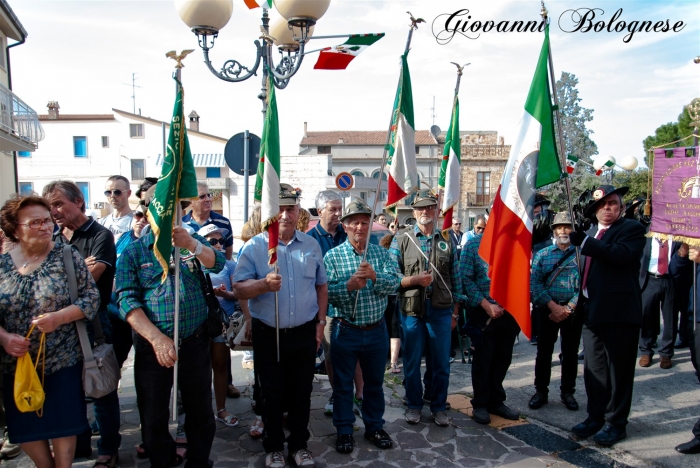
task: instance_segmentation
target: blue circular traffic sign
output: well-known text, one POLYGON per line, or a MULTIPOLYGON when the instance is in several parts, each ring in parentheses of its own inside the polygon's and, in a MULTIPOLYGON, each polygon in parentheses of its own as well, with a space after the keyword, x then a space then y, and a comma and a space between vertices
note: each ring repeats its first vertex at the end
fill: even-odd
POLYGON ((352 189, 354 182, 353 178, 351 174, 347 172, 341 172, 336 178, 336 186, 339 190, 346 191, 352 189))

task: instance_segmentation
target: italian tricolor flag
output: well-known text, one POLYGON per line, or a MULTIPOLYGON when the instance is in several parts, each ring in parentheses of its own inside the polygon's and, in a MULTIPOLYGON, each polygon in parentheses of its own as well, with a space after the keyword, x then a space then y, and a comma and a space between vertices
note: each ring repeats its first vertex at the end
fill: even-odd
POLYGON ((277 261, 277 248, 279 236, 279 225, 278 221, 279 209, 280 177, 280 143, 278 117, 275 88, 272 80, 268 77, 267 90, 268 88, 267 106, 260 149, 260 158, 257 172, 254 199, 261 203, 261 222, 262 228, 267 230, 269 239, 268 246, 269 264, 274 265, 277 261))
POLYGON ((335 70, 346 69, 350 62, 358 55, 367 48, 382 38, 385 33, 377 34, 353 35, 343 44, 333 47, 326 48, 320 51, 319 57, 313 69, 318 69, 335 70))
POLYGON ((408 51, 401 57, 402 63, 401 74, 394 105, 390 139, 389 155, 387 163, 389 168, 388 187, 388 192, 385 210, 391 211, 407 196, 418 189, 418 175, 415 150, 415 135, 414 114, 410 76, 407 60, 408 51))
POLYGON ((444 190, 442 201, 442 214, 444 217, 443 228, 443 232, 452 227, 453 207, 459 203, 460 185, 461 140, 459 133, 459 103, 458 96, 455 95, 451 120, 447 134, 444 149, 439 178, 439 188, 444 190))
POLYGON ((249 9, 254 9, 260 7, 271 9, 273 4, 273 0, 244 0, 244 2, 249 9))
POLYGON ((479 255, 489 264, 490 296, 514 317, 525 335, 529 338, 531 334, 530 303, 530 264, 532 248, 532 213, 536 188, 559 180, 562 176, 554 138, 553 113, 548 77, 549 34, 547 26, 543 44, 534 77, 528 95, 516 142, 512 147, 501 183, 497 191, 489 220, 480 245, 479 255))

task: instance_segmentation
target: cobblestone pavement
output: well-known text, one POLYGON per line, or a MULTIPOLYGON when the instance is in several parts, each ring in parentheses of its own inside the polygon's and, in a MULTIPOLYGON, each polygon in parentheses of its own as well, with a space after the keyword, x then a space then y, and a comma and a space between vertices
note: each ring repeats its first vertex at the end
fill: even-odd
MULTIPOLYGON (((404 419, 402 374, 387 374, 385 389, 385 429, 396 443, 391 450, 379 450, 363 438, 364 430, 361 418, 357 418, 356 449, 350 454, 339 454, 334 450, 335 432, 331 417, 325 415, 323 409, 331 393, 329 382, 325 376, 317 376, 311 399, 310 441, 309 446, 319 467, 334 466, 377 468, 384 467, 411 468, 422 466, 445 468, 454 466, 471 467, 571 467, 625 466, 602 454, 568 439, 566 434, 558 434, 524 419, 514 422, 494 417, 491 426, 480 425, 471 420, 469 400, 467 393, 454 393, 450 395, 452 426, 440 428, 432 422, 428 406, 423 409, 421 423, 410 426, 404 419)), ((217 467, 264 467, 264 454, 261 442, 249 437, 248 429, 255 417, 250 404, 252 372, 240 366, 241 352, 233 352, 234 381, 242 392, 241 398, 227 400, 227 408, 239 416, 241 425, 232 429, 218 422, 211 457, 217 467)), ((132 361, 127 360, 120 389, 122 443, 120 451, 120 467, 148 467, 150 462, 136 458, 135 448, 140 442, 139 420, 133 384, 132 361)), ((33 466, 27 456, 23 455, 15 460, 3 462, 10 467, 26 467, 33 466)), ((92 467, 95 459, 75 459, 74 467, 92 467)), ((470 365, 453 365, 453 373, 468 374, 470 365)), ((96 438, 93 438, 93 457, 96 457, 96 438)))

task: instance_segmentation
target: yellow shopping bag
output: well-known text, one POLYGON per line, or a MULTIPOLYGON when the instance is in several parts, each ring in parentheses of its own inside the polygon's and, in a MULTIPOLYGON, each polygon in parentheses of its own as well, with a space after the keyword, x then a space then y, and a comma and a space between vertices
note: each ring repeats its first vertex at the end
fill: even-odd
MULTIPOLYGON (((17 407, 20 412, 28 412, 37 411, 38 416, 41 417, 45 395, 43 387, 45 364, 45 334, 41 333, 40 342, 36 363, 33 363, 29 352, 18 358, 17 362, 14 385, 14 399, 17 407), (37 372, 38 363, 42 357, 43 352, 42 369, 42 378, 40 382, 37 372)), ((27 340, 36 326, 33 324, 26 337, 27 340)))

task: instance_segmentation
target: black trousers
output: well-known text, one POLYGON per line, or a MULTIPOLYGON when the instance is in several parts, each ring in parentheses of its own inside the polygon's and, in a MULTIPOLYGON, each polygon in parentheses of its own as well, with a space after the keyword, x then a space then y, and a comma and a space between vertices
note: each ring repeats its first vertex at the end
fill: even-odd
POLYGON ((310 435, 308 428, 310 413, 310 397, 312 389, 315 368, 316 344, 316 322, 313 320, 293 329, 282 329, 279 334, 280 362, 277 362, 276 328, 268 326, 254 318, 252 322, 254 358, 254 365, 258 372, 260 390, 264 396, 265 404, 263 415, 266 437, 262 442, 266 453, 283 451, 285 439, 283 427, 283 412, 288 411, 287 426, 291 435, 286 439, 289 453, 306 448, 310 435))
POLYGON ((485 325, 489 317, 481 306, 472 310, 472 317, 474 325, 484 329, 480 341, 474 344, 475 348, 472 363, 472 383, 474 391, 474 397, 471 401, 473 408, 485 408, 489 410, 495 409, 502 405, 506 399, 506 395, 503 384, 508 369, 511 363, 514 343, 520 329, 515 320, 507 311, 500 317, 491 321, 487 326, 485 325))
MULTIPOLYGON (((698 375, 698 358, 697 354, 700 349, 700 323, 696 328, 691 320, 686 323, 686 337, 694 339, 689 339, 689 345, 691 353, 691 359, 696 372, 696 377, 698 375)), ((700 440, 700 418, 693 426, 692 432, 695 437, 700 440)), ((692 310, 690 314, 692 317, 692 310)), ((697 380, 700 380, 699 376, 697 380)))
MULTIPOLYGON (((178 387, 180 391, 182 404, 186 415, 185 428, 188 444, 186 468, 211 467, 209 457, 216 429, 211 402, 212 370, 211 366, 209 337, 203 331, 197 335, 182 341, 179 349, 178 374, 178 387)), ((176 453, 176 444, 169 431, 171 393, 173 384, 173 368, 165 368, 158 363, 151 344, 138 334, 134 334, 135 359, 134 366, 134 375, 143 440, 148 449, 151 466, 158 468, 171 467, 176 453)))
POLYGON ((575 386, 578 369, 578 350, 581 339, 583 323, 583 317, 581 313, 574 314, 561 322, 557 323, 549 319, 550 309, 546 307, 533 307, 533 313, 539 316, 540 322, 535 369, 535 387, 537 391, 547 395, 551 377, 551 369, 552 355, 558 335, 561 334, 561 351, 562 373, 560 390, 562 394, 575 393, 575 386))
POLYGON ((660 278, 649 275, 646 286, 641 295, 643 309, 642 324, 639 340, 639 350, 642 355, 653 356, 654 352, 652 346, 660 332, 660 319, 663 318, 664 327, 658 349, 659 356, 671 358, 674 354, 674 347, 677 330, 678 312, 674 307, 674 291, 672 279, 668 276, 660 278))
POLYGON ((618 428, 624 428, 627 424, 631 405, 637 353, 636 345, 639 334, 639 326, 626 323, 605 323, 590 326, 584 325, 582 333, 585 359, 584 364, 584 379, 588 400, 587 408, 589 416, 593 419, 600 421, 604 420, 618 428))

